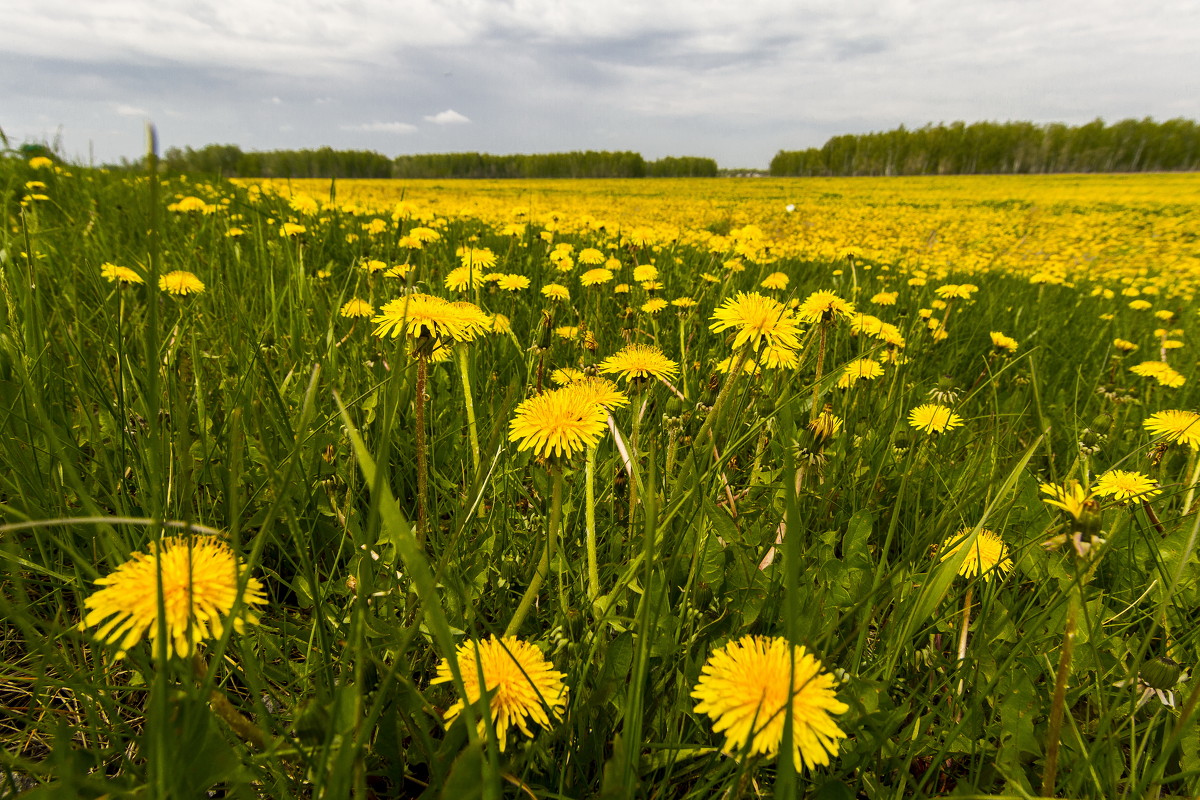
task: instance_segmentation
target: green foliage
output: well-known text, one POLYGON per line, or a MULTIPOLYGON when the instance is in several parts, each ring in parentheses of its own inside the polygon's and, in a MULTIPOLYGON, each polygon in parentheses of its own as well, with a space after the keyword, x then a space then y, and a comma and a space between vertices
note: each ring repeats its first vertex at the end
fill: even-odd
POLYGON ((829 139, 821 148, 778 152, 769 165, 771 176, 803 176, 1008 174, 1096 172, 1188 171, 1200 170, 1200 126, 1188 119, 1173 119, 1162 122, 1149 119, 1127 119, 1107 126, 1101 119, 1077 127, 1054 122, 1042 125, 1022 121, 928 124, 914 131, 901 126, 893 131, 838 135, 829 139))

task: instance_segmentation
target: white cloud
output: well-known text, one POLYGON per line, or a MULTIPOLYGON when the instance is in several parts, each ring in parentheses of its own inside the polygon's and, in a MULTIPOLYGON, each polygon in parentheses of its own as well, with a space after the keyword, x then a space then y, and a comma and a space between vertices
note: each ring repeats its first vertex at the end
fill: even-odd
POLYGON ((119 115, 133 117, 149 117, 149 111, 143 108, 123 103, 120 103, 115 106, 115 112, 119 115))
POLYGON ((440 125, 460 124, 469 123, 470 119, 464 115, 452 109, 448 109, 433 115, 423 117, 425 121, 440 125))
POLYGON ((410 134, 417 131, 417 127, 411 124, 402 122, 386 122, 377 121, 355 125, 343 125, 339 126, 341 130, 345 131, 360 132, 378 132, 402 134, 410 134))

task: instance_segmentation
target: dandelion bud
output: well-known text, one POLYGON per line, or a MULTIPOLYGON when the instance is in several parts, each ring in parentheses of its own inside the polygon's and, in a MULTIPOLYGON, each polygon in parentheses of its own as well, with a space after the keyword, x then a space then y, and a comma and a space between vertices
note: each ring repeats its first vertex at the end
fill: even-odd
POLYGON ((1142 667, 1139 674, 1141 681, 1151 688, 1164 691, 1174 688, 1178 683, 1183 672, 1182 667, 1171 658, 1164 656, 1158 656, 1146 662, 1142 667))
POLYGON ((1101 413, 1090 423, 1089 428, 1101 435, 1106 434, 1110 431, 1114 423, 1114 419, 1111 414, 1105 413, 1101 413))

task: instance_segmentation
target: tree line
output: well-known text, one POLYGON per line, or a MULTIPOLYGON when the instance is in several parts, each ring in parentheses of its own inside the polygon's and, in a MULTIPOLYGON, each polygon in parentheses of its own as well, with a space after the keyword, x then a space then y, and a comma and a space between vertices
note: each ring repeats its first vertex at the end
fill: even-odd
MULTIPOLYGON (((227 177, 310 178, 626 178, 653 177, 715 177, 719 173, 716 160, 700 157, 667 157, 649 162, 636 152, 586 151, 521 155, 500 155, 469 153, 402 155, 393 159, 373 151, 338 150, 328 147, 298 150, 244 151, 234 145, 211 144, 198 149, 172 147, 165 151, 160 163, 167 172, 212 174, 227 177)), ((123 165, 132 168, 140 165, 128 163, 123 165)))
POLYGON ((1178 171, 1200 170, 1200 124, 1183 118, 1164 121, 1127 119, 1108 125, 1100 118, 1077 127, 1059 123, 993 122, 929 124, 913 131, 902 126, 891 131, 834 136, 819 148, 778 152, 769 165, 771 176, 846 176, 1178 171))

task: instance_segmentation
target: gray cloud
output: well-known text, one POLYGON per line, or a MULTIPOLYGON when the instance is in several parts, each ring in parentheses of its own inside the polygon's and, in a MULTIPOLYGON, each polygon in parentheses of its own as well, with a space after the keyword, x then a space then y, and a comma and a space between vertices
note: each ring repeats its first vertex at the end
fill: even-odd
POLYGON ((776 150, 818 145, 831 135, 958 119, 1021 119, 1080 122, 1095 118, 1200 116, 1199 5, 1162 0, 1064 0, 1051 4, 1028 0, 845 0, 837 5, 815 0, 685 0, 582 2, 558 0, 251 0, 235 5, 219 0, 120 0, 82 4, 69 0, 18 0, 0 40, 0 72, 13 78, 0 85, 0 124, 11 137, 52 138, 60 133, 69 155, 87 151, 90 142, 100 160, 136 155, 143 140, 140 128, 144 110, 158 123, 163 145, 198 146, 219 140, 253 148, 335 146, 409 152, 465 150, 523 152, 592 148, 633 149, 652 157, 670 154, 714 155, 725 166, 763 166, 776 150), (467 109, 472 124, 450 124, 450 109, 467 109), (428 126, 401 122, 421 116, 428 126))

